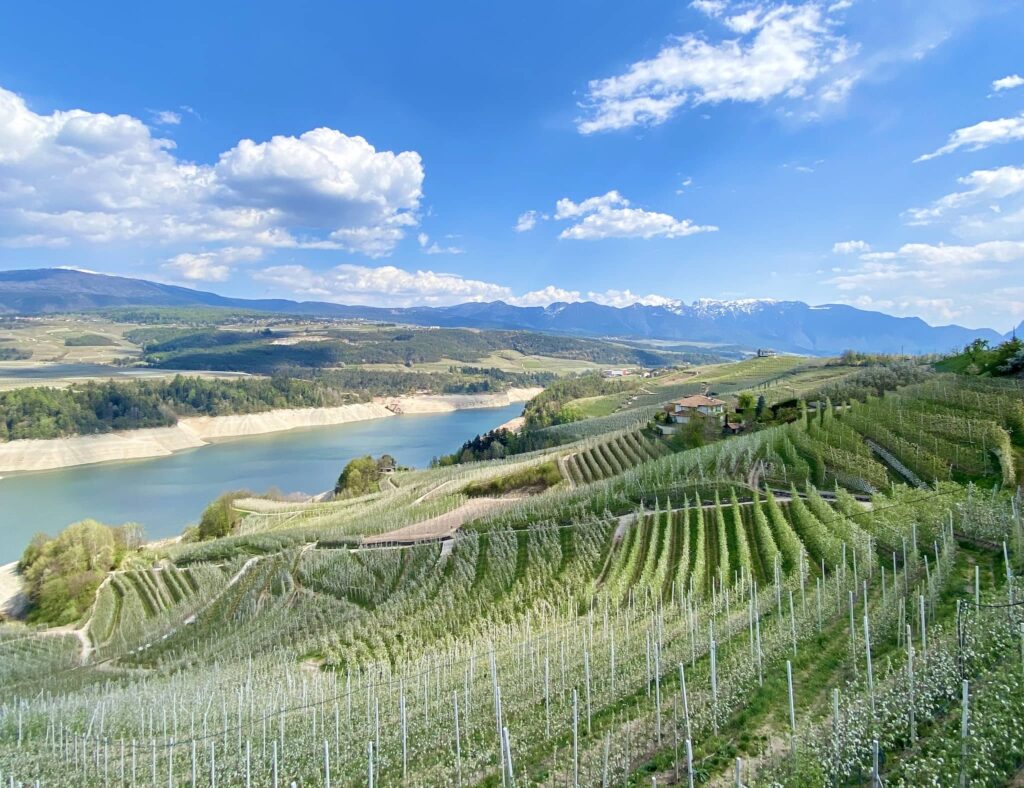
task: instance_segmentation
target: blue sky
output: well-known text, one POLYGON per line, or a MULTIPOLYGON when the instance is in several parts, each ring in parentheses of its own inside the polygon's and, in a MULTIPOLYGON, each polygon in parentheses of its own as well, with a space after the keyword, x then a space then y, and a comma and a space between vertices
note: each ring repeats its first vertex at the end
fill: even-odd
POLYGON ((1024 318, 1024 73, 1024 7, 1018 2, 832 0, 824 3, 597 1, 506 5, 483 3, 249 3, 243 13, 212 3, 176 3, 171 10, 124 3, 12 5, 0 30, 0 267, 63 265, 167 281, 229 294, 403 305, 502 299, 527 305, 586 298, 616 304, 702 298, 770 298, 845 303, 928 320, 1007 329, 1024 318))

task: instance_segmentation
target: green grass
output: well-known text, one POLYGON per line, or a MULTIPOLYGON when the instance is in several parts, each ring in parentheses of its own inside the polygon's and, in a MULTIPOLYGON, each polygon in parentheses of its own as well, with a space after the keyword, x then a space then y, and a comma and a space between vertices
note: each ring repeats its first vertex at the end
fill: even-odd
POLYGON ((86 333, 67 336, 63 339, 65 347, 106 347, 115 346, 119 343, 112 337, 95 333, 86 333))
POLYGON ((478 482, 473 482, 463 488, 463 492, 470 497, 496 497, 515 492, 540 492, 556 485, 562 481, 562 476, 554 460, 543 463, 529 466, 509 474, 478 482))

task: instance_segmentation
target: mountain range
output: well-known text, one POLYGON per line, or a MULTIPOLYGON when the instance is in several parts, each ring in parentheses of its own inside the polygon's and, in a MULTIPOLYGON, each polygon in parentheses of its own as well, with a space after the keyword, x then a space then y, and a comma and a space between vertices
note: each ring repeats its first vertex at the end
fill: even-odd
POLYGON ((499 301, 466 303, 452 306, 391 308, 281 299, 244 299, 139 279, 98 274, 71 269, 53 268, 0 271, 0 315, 36 315, 124 306, 211 307, 257 310, 270 313, 396 322, 425 326, 531 330, 576 335, 726 344, 750 348, 769 347, 779 351, 825 355, 847 351, 920 353, 947 352, 979 338, 997 342, 1006 338, 994 329, 969 329, 958 325, 932 326, 917 317, 898 317, 839 304, 809 305, 803 302, 748 299, 735 301, 699 300, 689 305, 679 302, 656 306, 640 305, 616 307, 589 302, 555 303, 545 307, 519 307, 499 301))

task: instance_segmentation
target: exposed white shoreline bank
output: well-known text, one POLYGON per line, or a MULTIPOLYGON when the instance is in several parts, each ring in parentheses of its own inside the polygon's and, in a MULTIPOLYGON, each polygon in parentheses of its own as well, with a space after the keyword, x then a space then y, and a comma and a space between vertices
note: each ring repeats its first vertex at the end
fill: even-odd
POLYGON ((478 408, 495 408, 529 400, 541 392, 541 388, 513 388, 500 394, 433 395, 387 398, 378 398, 373 402, 326 408, 283 409, 261 413, 211 417, 182 418, 172 427, 150 428, 101 434, 42 440, 29 439, 0 443, 0 474, 49 470, 89 464, 166 456, 182 450, 204 446, 213 441, 285 431, 292 429, 335 425, 390 417, 401 414, 426 414, 478 408))

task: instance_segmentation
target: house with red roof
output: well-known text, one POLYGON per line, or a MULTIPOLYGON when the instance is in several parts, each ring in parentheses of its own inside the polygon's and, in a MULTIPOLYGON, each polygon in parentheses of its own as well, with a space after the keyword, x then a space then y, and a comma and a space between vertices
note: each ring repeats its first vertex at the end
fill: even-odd
POLYGON ((687 424, 694 416, 705 417, 712 417, 720 419, 723 417, 726 403, 716 398, 703 395, 692 395, 666 404, 664 408, 668 415, 670 422, 677 424, 687 424))

